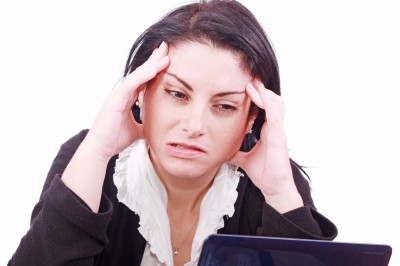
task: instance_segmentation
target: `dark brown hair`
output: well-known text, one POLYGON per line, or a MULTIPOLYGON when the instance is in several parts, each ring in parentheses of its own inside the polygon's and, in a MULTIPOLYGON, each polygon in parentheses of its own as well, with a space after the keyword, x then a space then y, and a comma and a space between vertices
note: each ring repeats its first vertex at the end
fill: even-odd
MULTIPOLYGON (((209 1, 202 1, 181 6, 169 13, 142 33, 132 47, 125 67, 124 76, 132 72, 147 60, 154 49, 164 41, 171 45, 177 45, 181 42, 189 41, 206 42, 210 43, 216 47, 229 50, 242 58, 242 67, 252 76, 260 79, 267 88, 280 95, 280 82, 278 65, 273 48, 263 28, 251 12, 239 2, 231 0, 211 0, 209 1)), ((262 125, 265 119, 265 111, 260 109, 252 129, 253 134, 247 134, 242 146, 241 150, 248 151, 253 147, 259 138, 262 125)), ((138 110, 133 106, 134 117, 138 118, 138 110)))

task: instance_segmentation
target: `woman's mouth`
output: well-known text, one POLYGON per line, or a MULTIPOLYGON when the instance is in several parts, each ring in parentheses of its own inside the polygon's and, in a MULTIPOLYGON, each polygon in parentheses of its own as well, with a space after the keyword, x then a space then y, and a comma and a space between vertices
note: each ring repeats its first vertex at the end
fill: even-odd
POLYGON ((206 153, 204 149, 195 145, 191 145, 182 143, 169 143, 166 145, 166 149, 169 154, 175 157, 184 158, 195 158, 205 154, 206 153))

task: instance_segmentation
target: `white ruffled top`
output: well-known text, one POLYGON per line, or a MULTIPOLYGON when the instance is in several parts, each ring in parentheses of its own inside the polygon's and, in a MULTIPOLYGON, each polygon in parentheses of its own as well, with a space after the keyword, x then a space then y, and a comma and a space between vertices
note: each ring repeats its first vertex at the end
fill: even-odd
MULTIPOLYGON (((140 221, 138 230, 147 242, 146 247, 142 261, 142 265, 158 265, 173 266, 173 254, 171 242, 170 227, 167 212, 167 193, 165 188, 156 173, 148 155, 147 145, 145 140, 138 140, 119 154, 119 158, 116 162, 114 177, 114 182, 118 190, 117 196, 118 200, 124 204, 131 210, 140 216, 140 221)), ((191 261, 185 264, 187 266, 197 265, 202 246, 206 237, 217 232, 217 230, 224 227, 224 222, 223 217, 226 215, 230 217, 234 214, 234 204, 237 198, 237 193, 236 189, 241 175, 236 166, 229 164, 223 164, 215 177, 212 185, 204 197, 201 204, 199 221, 192 245, 191 256, 191 261)))

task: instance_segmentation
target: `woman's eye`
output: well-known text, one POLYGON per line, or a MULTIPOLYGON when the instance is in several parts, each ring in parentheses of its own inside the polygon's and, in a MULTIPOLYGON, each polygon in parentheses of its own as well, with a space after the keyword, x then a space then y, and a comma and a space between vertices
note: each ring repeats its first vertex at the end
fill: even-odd
POLYGON ((186 98, 186 95, 180 92, 176 91, 175 91, 173 92, 172 92, 175 97, 178 98, 182 99, 186 98))
POLYGON ((169 95, 173 98, 177 100, 187 100, 188 98, 185 94, 179 91, 170 90, 166 90, 166 91, 168 94, 169 95))
POLYGON ((217 107, 221 112, 234 112, 238 110, 239 109, 229 104, 218 104, 217 107))

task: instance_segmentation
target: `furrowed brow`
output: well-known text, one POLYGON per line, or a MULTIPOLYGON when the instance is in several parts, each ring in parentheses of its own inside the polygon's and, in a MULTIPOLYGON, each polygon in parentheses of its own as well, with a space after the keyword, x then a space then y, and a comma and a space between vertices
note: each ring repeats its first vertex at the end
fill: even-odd
MULTIPOLYGON (((193 91, 193 88, 184 80, 177 75, 169 72, 166 72, 165 74, 172 77, 177 80, 181 83, 188 89, 191 91, 193 91)), ((214 95, 217 97, 221 97, 234 94, 244 94, 245 92, 245 90, 241 91, 232 91, 220 92, 214 95)))
POLYGON ((216 94, 215 96, 221 97, 224 96, 235 94, 243 94, 246 92, 244 91, 229 91, 225 92, 221 92, 216 94))
POLYGON ((193 89, 188 83, 178 76, 177 75, 172 73, 166 72, 166 74, 174 78, 184 85, 185 87, 191 91, 193 91, 193 89))

